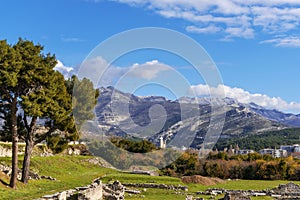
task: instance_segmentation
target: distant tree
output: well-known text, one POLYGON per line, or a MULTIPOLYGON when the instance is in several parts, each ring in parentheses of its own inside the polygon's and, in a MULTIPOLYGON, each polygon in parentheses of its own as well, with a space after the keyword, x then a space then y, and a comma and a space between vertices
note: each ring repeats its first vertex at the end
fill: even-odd
POLYGON ((151 142, 146 140, 136 141, 131 140, 127 139, 123 139, 115 137, 112 137, 111 140, 112 143, 116 146, 127 151, 135 153, 147 153, 155 150, 158 148, 151 142))
MULTIPOLYGON (((70 128, 75 128, 74 123, 76 124, 76 129, 80 130, 84 122, 91 119, 95 117, 93 111, 100 93, 99 94, 99 89, 94 89, 93 83, 89 79, 85 78, 79 80, 77 76, 73 75, 73 76, 65 81, 66 88, 68 93, 72 98, 72 108, 71 119, 72 119, 70 128), (75 112, 76 121, 74 121, 74 114, 75 112)), ((65 137, 61 137, 61 134, 57 134, 46 135, 47 137, 46 139, 48 147, 55 153, 59 153, 67 148, 68 141, 75 141, 79 139, 80 134, 70 134, 65 137)), ((72 132, 74 132, 77 130, 73 130, 72 132)))
POLYGON ((66 82, 68 93, 72 95, 72 106, 73 111, 72 116, 76 117, 76 125, 77 129, 80 129, 85 122, 95 117, 94 114, 93 110, 97 102, 97 100, 100 94, 99 89, 94 89, 93 83, 88 79, 86 78, 79 80, 77 76, 74 75, 69 79, 66 82))
POLYGON ((54 134, 49 136, 48 135, 47 140, 46 138, 48 148, 50 148, 54 154, 60 153, 65 150, 68 146, 68 140, 66 138, 62 138, 61 135, 57 134, 54 134))

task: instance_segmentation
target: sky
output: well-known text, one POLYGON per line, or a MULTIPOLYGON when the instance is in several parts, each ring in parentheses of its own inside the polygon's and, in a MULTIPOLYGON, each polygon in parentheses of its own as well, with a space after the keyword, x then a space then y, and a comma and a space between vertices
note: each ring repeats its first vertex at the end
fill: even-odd
MULTIPOLYGON (((0 22, 0 39, 6 39, 9 43, 14 44, 21 37, 43 45, 45 54, 49 52, 55 54, 58 60, 57 69, 66 74, 76 73, 84 60, 99 44, 116 34, 136 28, 151 27, 159 27, 177 31, 190 37, 201 45, 216 65, 222 78, 224 86, 208 87, 203 78, 196 76, 190 63, 176 55, 159 50, 144 50, 133 52, 123 55, 112 63, 102 84, 112 84, 129 71, 133 71, 132 76, 147 80, 159 78, 168 72, 174 70, 186 78, 190 85, 190 89, 200 96, 210 94, 218 96, 220 90, 225 91, 226 96, 236 99, 243 103, 253 102, 266 107, 287 112, 300 113, 300 77, 300 0, 161 0, 32 0, 25 1, 5 0, 1 3, 0 22)), ((140 95, 164 95, 169 97, 168 91, 158 87, 154 88, 144 87, 136 92, 140 95)), ((93 64, 100 65, 107 65, 107 60, 100 55, 93 60, 93 64)))

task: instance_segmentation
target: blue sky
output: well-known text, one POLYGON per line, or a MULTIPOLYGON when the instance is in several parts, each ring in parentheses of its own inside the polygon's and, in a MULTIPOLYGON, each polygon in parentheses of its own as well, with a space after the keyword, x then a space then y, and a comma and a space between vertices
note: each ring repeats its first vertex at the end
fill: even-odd
MULTIPOLYGON (((45 46, 45 52, 55 53, 62 67, 76 68, 98 44, 113 35, 130 29, 144 27, 161 27, 175 30, 187 35, 197 41, 208 53, 217 65, 223 79, 226 93, 230 96, 244 102, 254 102, 267 107, 291 112, 300 113, 300 94, 299 90, 300 82, 300 0, 217 0, 213 1, 203 0, 122 0, 109 1, 101 0, 32 0, 26 1, 6 0, 1 2, 0 23, 1 21, 0 38, 7 39, 9 43, 15 43, 19 37, 32 40, 45 46)), ((112 73, 111 76, 118 74, 124 69, 129 69, 136 63, 141 67, 148 67, 149 63, 155 65, 155 69, 159 71, 161 67, 168 66, 176 68, 189 79, 195 90, 200 94, 206 93, 203 80, 196 80, 192 72, 188 70, 188 63, 183 60, 165 52, 153 51, 141 51, 121 57, 113 65, 118 73, 112 73)), ((217 88, 211 90, 217 92, 217 88)))

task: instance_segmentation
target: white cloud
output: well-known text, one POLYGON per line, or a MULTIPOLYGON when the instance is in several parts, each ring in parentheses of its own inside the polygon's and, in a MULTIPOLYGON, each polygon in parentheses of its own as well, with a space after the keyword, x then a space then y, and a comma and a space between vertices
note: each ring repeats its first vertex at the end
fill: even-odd
POLYGON ((237 100, 242 103, 250 103, 252 102, 264 107, 272 109, 275 109, 288 112, 300 112, 300 103, 295 102, 291 102, 289 103, 283 100, 279 97, 270 97, 266 95, 257 93, 253 94, 243 89, 234 87, 234 88, 227 86, 223 85, 219 85, 216 87, 210 87, 207 85, 200 84, 198 85, 191 86, 191 92, 193 92, 198 96, 203 96, 222 97, 224 96, 224 92, 226 97, 233 98, 237 100))
POLYGON ((171 67, 156 60, 154 60, 141 64, 136 63, 129 68, 128 75, 133 77, 140 78, 144 79, 149 80, 156 78, 161 72, 170 70, 171 68, 171 67))
POLYGON ((225 32, 229 35, 225 38, 239 37, 243 37, 249 39, 254 37, 254 30, 250 28, 236 27, 228 27, 230 28, 226 28, 225 32))
POLYGON ((65 78, 67 78, 71 77, 74 73, 74 68, 65 66, 60 60, 57 60, 57 63, 55 67, 54 66, 54 70, 56 70, 63 74, 65 78))
POLYGON ((164 17, 182 19, 193 23, 185 29, 190 32, 212 34, 222 32, 226 40, 233 38, 252 38, 261 31, 268 33, 270 36, 289 32, 290 31, 299 32, 300 28, 300 0, 213 0, 215 1, 209 0, 111 0, 128 4, 132 6, 142 6, 164 17))
POLYGON ((137 63, 127 67, 123 67, 111 65, 104 59, 99 56, 88 60, 86 60, 81 67, 84 68, 84 72, 81 73, 86 77, 88 77, 95 82, 99 80, 98 85, 103 86, 108 86, 113 85, 123 76, 149 80, 153 79, 159 76, 161 72, 170 70, 172 68, 167 65, 156 60, 149 61, 141 64, 137 63), (105 70, 103 74, 101 75, 101 71, 105 70), (102 77, 96 77, 100 75, 102 77))
POLYGON ((300 5, 300 4, 299 0, 246 0, 248 1, 242 0, 232 0, 235 2, 244 5, 250 5, 248 6, 255 5, 260 5, 275 6, 288 5, 295 6, 300 5))
POLYGON ((300 47, 300 36, 282 36, 277 38, 276 38, 268 40, 267 40, 260 42, 262 44, 269 43, 273 44, 278 47, 300 47))
POLYGON ((95 85, 105 86, 109 86, 113 84, 116 78, 118 78, 128 71, 128 69, 124 68, 116 67, 109 64, 105 59, 100 56, 95 57, 87 59, 81 65, 79 71, 80 78, 86 77, 90 79, 93 83, 95 85))
POLYGON ((60 39, 64 42, 82 42, 85 40, 79 39, 81 38, 71 37, 63 37, 60 39))
POLYGON ((199 33, 216 33, 221 31, 223 29, 214 25, 210 25, 206 27, 203 27, 199 28, 201 27, 191 26, 187 26, 186 29, 188 32, 199 33))
POLYGON ((286 32, 294 29, 299 28, 300 12, 300 8, 289 8, 267 7, 260 7, 256 6, 252 8, 252 12, 254 16, 253 23, 256 26, 261 26, 265 32, 274 33, 286 32))

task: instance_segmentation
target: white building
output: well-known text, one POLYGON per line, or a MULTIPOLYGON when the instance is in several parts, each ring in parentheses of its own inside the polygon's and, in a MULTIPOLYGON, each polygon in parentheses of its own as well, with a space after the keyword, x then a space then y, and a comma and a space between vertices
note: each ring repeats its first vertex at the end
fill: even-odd
POLYGON ((246 155, 251 153, 255 153, 255 151, 250 149, 240 149, 242 150, 237 150, 235 151, 237 155, 246 155))
POLYGON ((281 144, 280 149, 285 150, 290 154, 291 153, 293 153, 300 152, 300 146, 297 144, 293 144, 295 145, 282 145, 281 144))
POLYGON ((287 154, 287 150, 281 149, 263 149, 258 152, 262 155, 266 155, 267 154, 273 156, 275 158, 287 157, 288 153, 287 154))
POLYGON ((162 149, 166 148, 166 142, 162 136, 159 138, 160 142, 160 148, 162 149))

